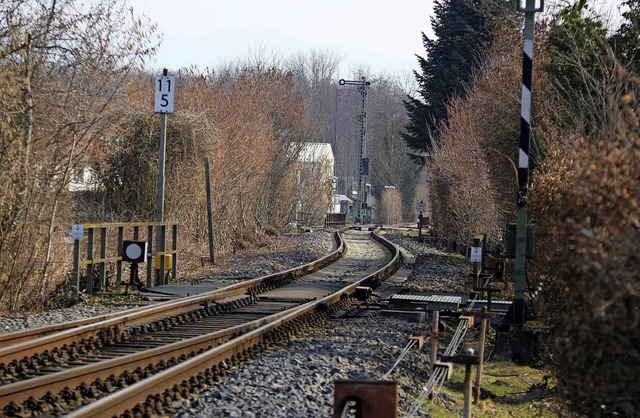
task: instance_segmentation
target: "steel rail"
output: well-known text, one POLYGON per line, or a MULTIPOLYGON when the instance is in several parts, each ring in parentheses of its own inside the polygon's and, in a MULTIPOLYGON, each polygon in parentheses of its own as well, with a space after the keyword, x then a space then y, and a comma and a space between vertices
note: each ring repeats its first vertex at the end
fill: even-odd
POLYGON ((344 298, 345 293, 353 294, 357 287, 378 283, 395 272, 400 262, 400 254, 396 246, 376 234, 372 233, 374 239, 390 249, 392 256, 391 261, 373 273, 344 287, 337 291, 316 301, 312 301, 286 312, 280 317, 267 323, 260 327, 211 349, 188 360, 102 398, 73 412, 68 416, 73 418, 96 417, 109 417, 116 416, 124 412, 144 403, 149 395, 163 392, 188 380, 211 367, 229 359, 264 341, 265 334, 306 314, 322 310, 344 298))
POLYGON ((183 356, 189 356, 201 350, 207 350, 230 340, 236 336, 277 320, 291 312, 291 310, 287 310, 240 325, 148 350, 62 371, 57 373, 21 381, 0 387, 0 410, 11 402, 20 403, 32 396, 36 398, 41 397, 47 393, 86 383, 88 378, 93 382, 97 379, 106 379, 113 375, 117 376, 121 373, 139 366, 153 365, 183 356))
POLYGON ((335 261, 343 255, 346 248, 340 232, 336 231, 334 235, 337 247, 333 252, 314 261, 285 271, 237 283, 218 289, 173 301, 164 302, 148 307, 138 308, 95 318, 96 323, 90 319, 77 321, 4 335, 5 341, 9 341, 13 338, 20 342, 5 346, 0 348, 0 363, 8 364, 13 361, 62 346, 77 343, 90 337, 96 336, 102 330, 115 327, 124 329, 185 313, 198 308, 204 304, 219 302, 243 295, 262 285, 267 285, 280 279, 287 278, 294 279, 313 272, 327 266, 335 261))

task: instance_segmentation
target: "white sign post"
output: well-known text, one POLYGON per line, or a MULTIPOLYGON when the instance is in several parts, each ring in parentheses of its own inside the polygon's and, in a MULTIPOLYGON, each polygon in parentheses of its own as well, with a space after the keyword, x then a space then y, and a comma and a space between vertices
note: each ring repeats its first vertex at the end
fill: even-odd
POLYGON ((156 113, 173 113, 174 111, 175 78, 171 76, 162 75, 164 76, 157 76, 155 84, 155 105, 154 109, 156 113))
MULTIPOLYGON (((165 181, 164 177, 165 171, 166 126, 168 113, 173 113, 174 109, 175 77, 168 76, 168 70, 164 68, 162 76, 157 76, 155 83, 155 112, 160 114, 161 118, 160 135, 160 149, 157 190, 157 203, 156 222, 160 223, 163 222, 165 181)), ((158 224, 156 236, 156 252, 164 252, 164 239, 161 235, 162 228, 158 224)), ((164 284, 162 280, 164 276, 160 273, 158 276, 158 284, 164 284)), ((146 287, 152 287, 149 279, 146 287)))
POLYGON ((72 224, 72 239, 75 240, 82 240, 84 235, 83 225, 81 224, 72 224))
POLYGON ((482 247, 471 247, 470 261, 473 263, 480 263, 482 260, 482 247))

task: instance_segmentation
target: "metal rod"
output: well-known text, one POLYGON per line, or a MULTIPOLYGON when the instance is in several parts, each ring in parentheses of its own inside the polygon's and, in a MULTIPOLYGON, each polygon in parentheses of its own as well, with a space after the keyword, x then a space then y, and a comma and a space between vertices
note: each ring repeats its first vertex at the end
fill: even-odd
POLYGON ((471 418, 471 409, 472 387, 471 370, 472 364, 466 364, 465 367, 464 395, 464 399, 463 418, 471 418))

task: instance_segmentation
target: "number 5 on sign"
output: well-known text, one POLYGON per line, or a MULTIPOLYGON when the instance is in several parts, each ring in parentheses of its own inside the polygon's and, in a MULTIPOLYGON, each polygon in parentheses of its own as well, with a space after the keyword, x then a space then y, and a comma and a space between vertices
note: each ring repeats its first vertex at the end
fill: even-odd
POLYGON ((157 76, 155 84, 155 113, 174 113, 174 99, 175 81, 173 76, 157 76))

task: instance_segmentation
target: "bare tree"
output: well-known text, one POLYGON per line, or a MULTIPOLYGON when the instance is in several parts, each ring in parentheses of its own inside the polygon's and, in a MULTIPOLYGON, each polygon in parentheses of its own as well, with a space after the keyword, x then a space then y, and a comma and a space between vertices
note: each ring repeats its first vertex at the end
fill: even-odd
POLYGON ((124 1, 114 0, 83 5, 71 0, 45 1, 8 0, 0 5, 0 59, 2 63, 2 82, 14 84, 8 91, 16 93, 6 98, 0 111, 3 115, 3 146, 0 161, 5 188, 1 201, 4 217, 0 230, 0 302, 10 310, 19 308, 24 292, 37 289, 43 294, 47 293, 56 231, 68 228, 69 218, 59 213, 60 203, 69 197, 66 186, 72 173, 90 160, 86 157, 113 117, 113 105, 125 89, 129 79, 154 49, 154 27, 133 15, 124 1), (28 251, 34 255, 16 257, 15 250, 28 251))

